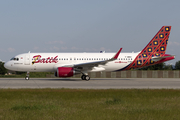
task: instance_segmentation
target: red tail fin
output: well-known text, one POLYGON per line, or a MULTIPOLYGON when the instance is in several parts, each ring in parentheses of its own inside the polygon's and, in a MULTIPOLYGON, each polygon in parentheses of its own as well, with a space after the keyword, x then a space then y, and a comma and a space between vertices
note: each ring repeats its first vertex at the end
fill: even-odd
POLYGON ((168 41, 169 36, 170 34, 171 26, 163 26, 159 31, 153 38, 149 43, 141 52, 143 55, 143 53, 145 54, 149 54, 154 53, 155 56, 157 53, 158 57, 160 54, 160 56, 165 54, 166 48, 168 41))
POLYGON ((152 57, 159 56, 160 56, 160 57, 165 55, 166 48, 168 41, 169 36, 170 34, 171 26, 163 26, 159 31, 148 44, 136 57, 134 61, 127 67, 123 70, 126 70, 131 69, 138 68, 151 65, 160 63, 159 61, 155 62, 156 61, 152 61, 152 57))

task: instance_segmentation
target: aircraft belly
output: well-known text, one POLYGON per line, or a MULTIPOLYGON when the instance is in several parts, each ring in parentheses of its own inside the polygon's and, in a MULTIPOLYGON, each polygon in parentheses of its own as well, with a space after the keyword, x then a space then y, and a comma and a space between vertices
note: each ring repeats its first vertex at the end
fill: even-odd
POLYGON ((115 71, 119 69, 121 69, 127 66, 129 64, 127 63, 111 63, 109 64, 104 66, 106 72, 107 71, 115 71))
POLYGON ((38 64, 34 65, 36 64, 32 65, 14 65, 14 69, 11 70, 19 71, 23 71, 36 72, 54 72, 53 65, 48 64, 50 65, 47 64, 45 65, 40 64, 42 65, 38 64))
POLYGON ((51 64, 42 65, 44 64, 38 64, 36 65, 32 65, 31 70, 35 72, 35 71, 40 72, 52 72, 50 71, 54 72, 53 66, 55 65, 53 64, 54 65, 51 64))

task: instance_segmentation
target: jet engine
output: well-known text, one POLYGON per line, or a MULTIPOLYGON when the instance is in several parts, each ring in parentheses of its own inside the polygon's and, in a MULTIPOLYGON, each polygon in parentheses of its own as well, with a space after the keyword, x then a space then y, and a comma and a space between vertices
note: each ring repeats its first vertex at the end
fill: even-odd
POLYGON ((55 71, 55 76, 58 77, 72 77, 75 73, 75 72, 74 68, 70 67, 58 67, 56 73, 55 71))

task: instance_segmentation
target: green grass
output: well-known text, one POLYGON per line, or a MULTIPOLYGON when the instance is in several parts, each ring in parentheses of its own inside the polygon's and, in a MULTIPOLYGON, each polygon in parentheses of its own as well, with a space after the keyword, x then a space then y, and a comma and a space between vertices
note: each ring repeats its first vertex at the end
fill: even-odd
POLYGON ((168 120, 172 119, 176 120, 180 119, 180 90, 166 89, 157 90, 145 89, 122 89, 118 90, 114 89, 104 90, 95 90, 73 89, 0 89, 0 120, 8 119, 9 120, 33 120, 47 120, 51 119, 66 120, 114 120, 120 119, 125 120, 133 119, 134 120, 156 120, 154 119, 163 120, 168 120))
MULTIPOLYGON (((47 76, 45 75, 54 75, 54 73, 50 72, 30 72, 30 77, 33 78, 46 78, 47 76)), ((0 75, 0 78, 25 78, 26 74, 26 72, 24 73, 13 75, 0 75)))

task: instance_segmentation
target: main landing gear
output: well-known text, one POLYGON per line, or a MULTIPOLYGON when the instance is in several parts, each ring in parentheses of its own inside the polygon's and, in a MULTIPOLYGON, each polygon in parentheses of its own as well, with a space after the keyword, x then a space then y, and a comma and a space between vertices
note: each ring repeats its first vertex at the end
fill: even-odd
POLYGON ((91 78, 87 75, 84 75, 84 73, 81 77, 82 81, 83 80, 89 81, 90 79, 91 78))
POLYGON ((29 80, 29 72, 27 72, 25 79, 25 80, 29 80))

